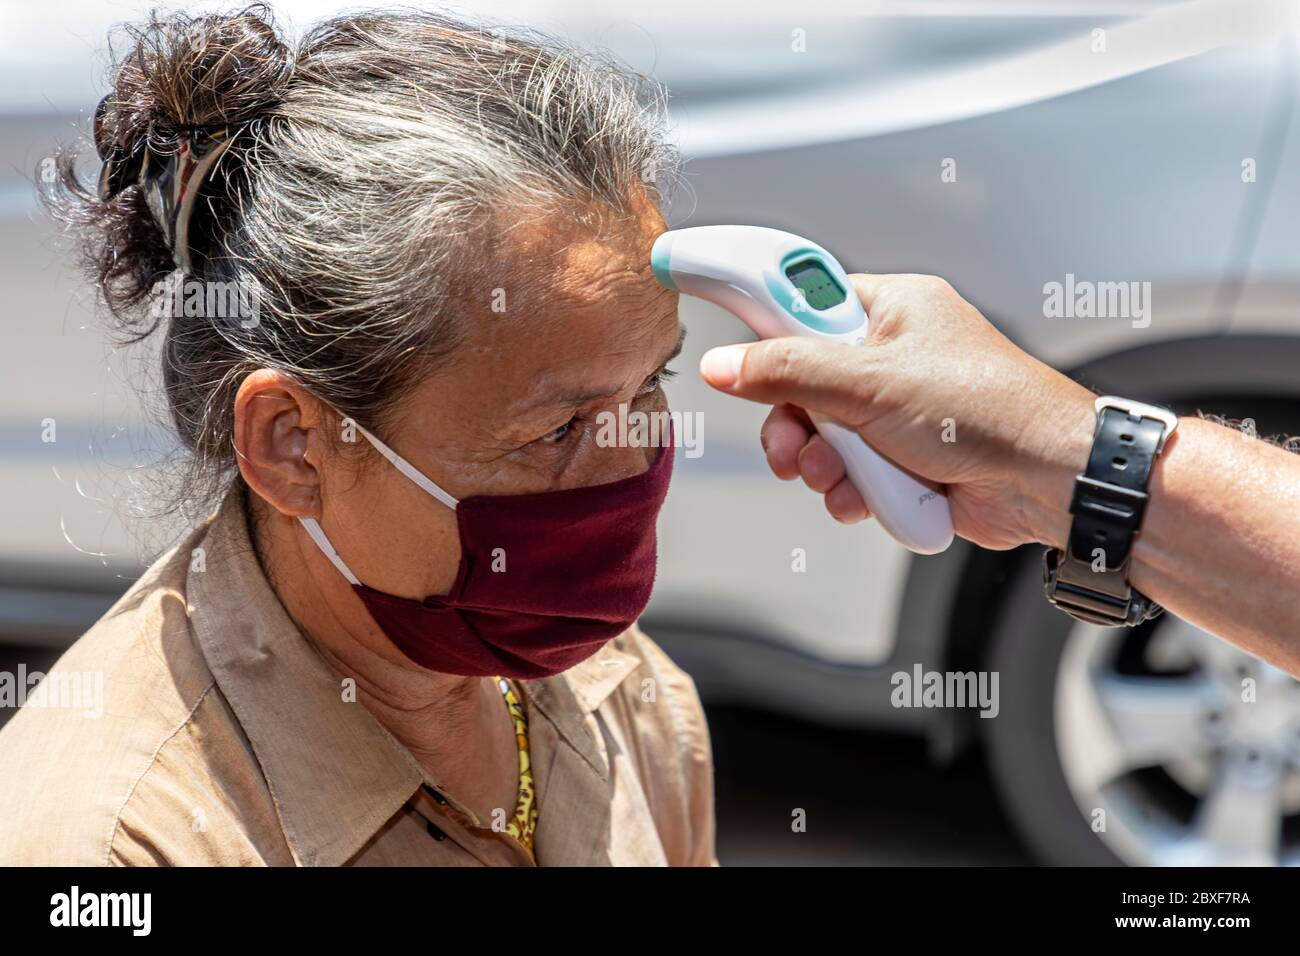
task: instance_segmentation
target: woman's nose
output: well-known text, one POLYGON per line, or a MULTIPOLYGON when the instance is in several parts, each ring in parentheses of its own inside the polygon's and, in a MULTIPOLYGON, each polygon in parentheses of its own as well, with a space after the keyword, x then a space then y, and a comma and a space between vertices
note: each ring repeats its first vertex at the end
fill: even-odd
POLYGON ((662 449, 671 454, 673 429, 670 417, 666 410, 624 413, 614 428, 603 430, 599 437, 603 439, 598 457, 602 481, 614 481, 640 474, 649 468, 656 460, 662 449))

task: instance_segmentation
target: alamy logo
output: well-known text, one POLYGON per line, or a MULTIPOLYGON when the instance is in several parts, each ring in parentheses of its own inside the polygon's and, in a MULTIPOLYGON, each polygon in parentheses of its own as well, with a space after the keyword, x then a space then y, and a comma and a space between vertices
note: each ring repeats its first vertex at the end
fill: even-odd
POLYGON ((911 673, 897 670, 891 677, 891 704, 897 708, 923 707, 928 708, 956 708, 979 707, 981 718, 995 718, 1001 709, 998 700, 999 672, 950 672, 924 671, 921 664, 916 663, 911 673))
POLYGON ((150 317, 156 320, 188 318, 192 319, 229 320, 238 323, 241 328, 252 329, 260 324, 260 297, 257 287, 238 281, 203 281, 187 278, 179 271, 155 284, 151 292, 150 317))
POLYGON ((1151 322, 1151 282, 1096 282, 1076 279, 1073 273, 1067 273, 1064 283, 1053 281, 1043 285, 1044 302, 1043 315, 1047 318, 1131 318, 1133 328, 1147 328, 1151 322))
POLYGON ((661 411, 651 412, 629 411, 627 403, 620 403, 617 413, 605 410, 596 415, 597 432, 596 441, 598 447, 663 447, 670 444, 685 449, 685 458, 698 458, 703 452, 703 412, 661 411))
POLYGON ((73 885, 69 893, 57 893, 51 897, 50 925, 56 927, 131 927, 134 936, 148 936, 151 931, 151 893, 81 893, 77 885, 73 885))
POLYGON ((47 674, 37 671, 28 671, 25 664, 20 663, 16 672, 0 671, 0 709, 25 707, 81 710, 84 716, 97 719, 103 715, 104 695, 104 672, 51 671, 47 674))

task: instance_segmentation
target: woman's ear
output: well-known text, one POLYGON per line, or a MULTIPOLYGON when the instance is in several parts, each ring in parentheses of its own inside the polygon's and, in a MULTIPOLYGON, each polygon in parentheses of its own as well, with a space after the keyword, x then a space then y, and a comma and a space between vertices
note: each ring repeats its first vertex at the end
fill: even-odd
POLYGON ((321 517, 320 474, 312 459, 319 454, 324 436, 321 429, 327 426, 323 404, 290 377, 276 370, 260 369, 245 378, 236 395, 234 409, 234 440, 239 470, 247 485, 279 512, 288 517, 321 517))

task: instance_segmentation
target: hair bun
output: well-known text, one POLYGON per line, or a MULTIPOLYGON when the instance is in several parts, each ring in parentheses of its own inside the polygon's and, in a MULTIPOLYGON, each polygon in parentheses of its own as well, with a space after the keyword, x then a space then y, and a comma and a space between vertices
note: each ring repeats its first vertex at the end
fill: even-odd
POLYGON ((104 134, 131 152, 146 136, 150 147, 165 152, 180 130, 239 123, 250 120, 274 106, 282 98, 292 73, 292 51, 280 37, 267 6, 255 5, 230 15, 154 15, 142 26, 127 28, 133 47, 120 61, 102 119, 104 134))
MULTIPOLYGON (((245 125, 262 117, 284 99, 294 70, 295 54, 280 36, 269 9, 260 3, 230 14, 191 15, 154 13, 143 25, 123 26, 114 38, 112 90, 94 112, 94 143, 102 161, 98 190, 87 190, 78 178, 76 149, 64 147, 57 153, 55 181, 41 187, 41 195, 53 215, 79 232, 84 260, 96 276, 108 306, 134 337, 147 335, 157 323, 148 317, 131 317, 134 310, 176 266, 175 238, 151 206, 145 189, 132 188, 146 161, 178 154, 183 137, 202 131, 209 138, 219 135, 219 127, 245 125)), ((229 205, 228 195, 243 163, 222 160, 221 185, 206 191, 206 221, 187 230, 187 251, 192 241, 201 249, 217 237, 216 215, 229 205)), ((241 161, 245 147, 232 141, 226 155, 241 161)))

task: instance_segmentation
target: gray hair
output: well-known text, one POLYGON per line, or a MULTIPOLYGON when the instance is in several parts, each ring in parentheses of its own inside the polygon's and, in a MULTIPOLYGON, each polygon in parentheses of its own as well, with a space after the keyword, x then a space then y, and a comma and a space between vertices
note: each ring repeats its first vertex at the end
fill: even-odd
POLYGON ((171 419, 189 452, 182 505, 208 507, 234 477, 233 404, 242 380, 256 368, 280 369, 362 424, 375 429, 397 407, 410 385, 442 361, 463 337, 464 267, 490 250, 501 213, 607 210, 626 219, 638 193, 661 203, 661 186, 676 170, 676 156, 663 137, 663 95, 657 87, 608 59, 529 32, 492 30, 423 11, 370 12, 322 22, 291 48, 263 6, 227 15, 157 15, 129 31, 130 49, 118 59, 104 121, 129 151, 143 144, 163 156, 185 129, 231 123, 237 132, 201 192, 191 229, 195 281, 235 284, 257 306, 254 322, 146 308, 162 282, 178 278, 162 232, 151 218, 138 185, 104 201, 79 183, 71 150, 60 156, 61 179, 47 200, 56 213, 80 229, 83 255, 126 339, 144 338, 163 325, 163 383, 171 419))

